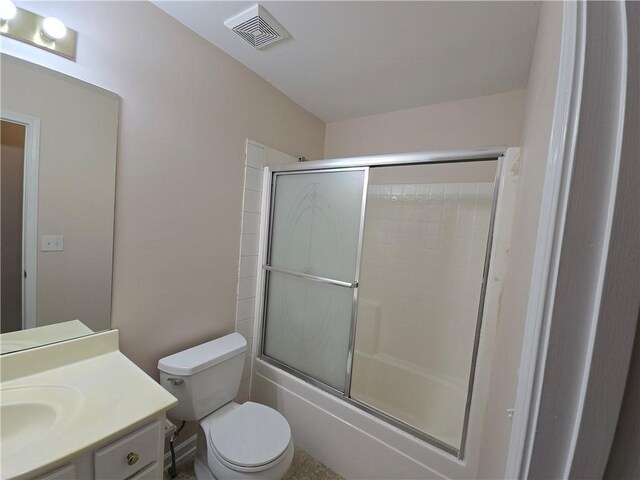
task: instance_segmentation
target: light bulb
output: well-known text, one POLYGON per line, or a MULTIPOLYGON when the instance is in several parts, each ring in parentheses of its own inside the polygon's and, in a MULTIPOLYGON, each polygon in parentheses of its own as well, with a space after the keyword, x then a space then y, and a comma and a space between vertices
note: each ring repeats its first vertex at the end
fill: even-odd
POLYGON ((10 0, 0 0, 0 20, 5 21, 5 22, 14 18, 17 12, 17 9, 14 3, 10 0))
POLYGON ((51 41, 59 40, 65 37, 67 33, 67 29, 63 22, 58 19, 54 17, 48 17, 44 19, 43 24, 42 30, 41 32, 45 38, 51 41))

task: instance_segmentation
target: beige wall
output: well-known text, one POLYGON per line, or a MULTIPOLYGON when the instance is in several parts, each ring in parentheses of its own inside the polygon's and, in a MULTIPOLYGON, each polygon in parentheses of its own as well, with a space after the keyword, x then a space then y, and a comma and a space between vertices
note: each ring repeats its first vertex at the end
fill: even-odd
POLYGON ((245 142, 248 137, 289 153, 313 159, 323 158, 324 123, 283 95, 270 84, 147 2, 28 2, 23 6, 42 15, 56 15, 79 32, 76 63, 3 37, 2 50, 116 92, 122 98, 117 168, 112 327, 121 329, 121 351, 155 378, 158 358, 234 330, 239 254, 245 142))
POLYGON ((378 154, 502 145, 519 146, 521 142, 521 132, 526 92, 522 90, 456 101, 335 122, 327 125, 324 150, 325 158, 334 158, 378 154))
POLYGON ((524 122, 522 152, 522 166, 509 261, 499 319, 491 370, 490 392, 485 413, 481 459, 477 478, 500 478, 504 476, 511 424, 497 419, 505 418, 506 411, 514 406, 521 346, 534 254, 539 212, 551 132, 559 62, 562 27, 562 3, 544 2, 541 9, 537 37, 528 84, 524 122))
POLYGON ((2 56, 2 108, 40 119, 38 198, 37 311, 37 325, 42 326, 69 320, 78 319, 94 331, 106 330, 110 327, 112 268, 114 200, 119 99, 113 94, 59 74, 7 56, 2 56), (64 235, 64 251, 46 252, 41 250, 42 235, 64 235))
POLYGON ((1 293, 0 332, 5 333, 20 330, 22 326, 22 217, 25 126, 2 120, 0 128, 1 132, 0 173, 1 178, 0 193, 1 212, 0 219, 1 244, 0 289, 1 293))

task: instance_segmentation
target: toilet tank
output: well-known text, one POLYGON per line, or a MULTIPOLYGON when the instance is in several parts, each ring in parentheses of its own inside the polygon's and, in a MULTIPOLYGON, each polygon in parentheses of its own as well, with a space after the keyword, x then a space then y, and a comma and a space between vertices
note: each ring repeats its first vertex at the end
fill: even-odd
POLYGON ((241 380, 244 363, 244 354, 247 348, 247 343, 244 337, 238 333, 233 333, 208 342, 160 359, 158 364, 161 385, 178 399, 178 405, 169 411, 169 415, 177 420, 197 421, 233 400, 237 394, 241 380))

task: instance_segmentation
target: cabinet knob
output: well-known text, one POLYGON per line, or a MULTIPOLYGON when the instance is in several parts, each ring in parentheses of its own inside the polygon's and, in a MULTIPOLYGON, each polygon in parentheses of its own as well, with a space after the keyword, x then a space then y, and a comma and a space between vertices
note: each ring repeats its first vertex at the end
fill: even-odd
POLYGON ((128 465, 133 465, 138 461, 139 457, 139 456, 137 453, 131 452, 127 455, 127 461, 128 465))

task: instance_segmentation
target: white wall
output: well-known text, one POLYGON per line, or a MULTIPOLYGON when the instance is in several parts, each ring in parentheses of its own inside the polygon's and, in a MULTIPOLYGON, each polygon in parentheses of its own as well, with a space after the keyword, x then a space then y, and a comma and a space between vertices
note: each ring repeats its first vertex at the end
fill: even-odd
POLYGON ((509 146, 519 146, 521 142, 521 131, 526 92, 521 90, 511 92, 456 101, 334 122, 327 125, 324 149, 325 158, 334 158, 378 154, 504 145, 509 146))
POLYGON ((2 108, 40 119, 38 194, 37 263, 37 327, 70 320, 78 319, 94 331, 106 330, 110 327, 116 155, 119 111, 119 98, 111 93, 11 57, 2 56, 2 108), (64 250, 60 252, 46 252, 41 249, 42 235, 64 235, 64 250))
POLYGON ((496 348, 493 354, 488 404, 484 416, 484 425, 481 458, 478 474, 478 478, 500 478, 504 476, 511 424, 500 420, 507 416, 507 409, 513 408, 517 383, 517 375, 535 246, 535 242, 547 155, 550 139, 560 53, 560 45, 562 29, 562 4, 558 2, 543 2, 541 9, 536 42, 528 84, 523 131, 521 173, 512 241, 496 339, 496 348))
POLYGON ((40 14, 57 16, 79 33, 76 63, 39 49, 2 37, 2 51, 74 76, 117 93, 122 99, 118 151, 115 225, 112 327, 121 329, 121 350, 148 373, 155 377, 158 358, 234 330, 240 241, 240 219, 246 138, 252 138, 293 154, 322 159, 325 124, 282 94, 270 84, 148 2, 16 2, 21 6, 40 14))

